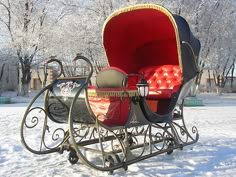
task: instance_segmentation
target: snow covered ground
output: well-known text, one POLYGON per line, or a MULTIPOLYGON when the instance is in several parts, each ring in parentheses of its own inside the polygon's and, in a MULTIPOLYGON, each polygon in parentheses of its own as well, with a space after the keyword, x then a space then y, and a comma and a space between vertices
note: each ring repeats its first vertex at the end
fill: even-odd
MULTIPOLYGON (((198 142, 190 146, 186 146, 182 151, 176 150, 170 155, 163 154, 140 162, 129 166, 128 171, 120 170, 116 170, 112 176, 116 177, 125 176, 129 177, 133 176, 140 177, 145 177, 149 176, 158 177, 163 177, 206 176, 212 177, 221 176, 236 176, 236 94, 225 94, 221 97, 214 94, 201 94, 197 97, 202 99, 205 105, 201 107, 184 107, 184 114, 186 123, 190 125, 196 125, 200 134, 200 138, 198 142)), ((0 177, 78 177, 101 176, 109 176, 108 173, 94 170, 80 163, 72 166, 67 160, 67 153, 61 155, 56 153, 48 155, 36 155, 29 152, 23 147, 20 141, 20 132, 19 130, 21 118, 29 99, 14 97, 15 104, 0 104, 0 177)))

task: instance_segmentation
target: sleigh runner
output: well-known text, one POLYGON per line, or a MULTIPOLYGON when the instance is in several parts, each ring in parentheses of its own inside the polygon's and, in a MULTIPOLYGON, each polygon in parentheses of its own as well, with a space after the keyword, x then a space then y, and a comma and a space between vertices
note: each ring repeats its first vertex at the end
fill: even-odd
POLYGON ((42 89, 30 103, 23 117, 21 128, 21 138, 24 145, 29 151, 38 154, 69 151, 69 161, 73 164, 80 160, 85 164, 98 170, 111 172, 119 168, 127 169, 129 165, 162 153, 170 154, 175 149, 181 149, 185 146, 197 142, 199 137, 196 126, 188 130, 185 124, 183 114, 183 102, 198 73, 197 63, 200 47, 200 43, 192 34, 187 23, 182 17, 172 14, 162 6, 150 4, 145 4, 125 8, 113 13, 104 23, 103 34, 103 43, 109 66, 105 68, 96 75, 96 84, 92 87, 90 80, 93 74, 93 66, 85 56, 77 55, 74 61, 79 60, 85 61, 91 70, 87 76, 62 77, 63 65, 57 60, 50 60, 49 62, 57 62, 61 68, 61 72, 51 84, 42 89), (37 106, 35 102, 41 95, 45 95, 44 107, 37 106))

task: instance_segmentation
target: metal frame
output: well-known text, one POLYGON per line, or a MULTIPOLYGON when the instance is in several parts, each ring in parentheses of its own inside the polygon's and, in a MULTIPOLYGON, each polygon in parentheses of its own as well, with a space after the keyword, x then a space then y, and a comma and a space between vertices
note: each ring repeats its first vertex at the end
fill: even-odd
MULTIPOLYGON (((93 113, 89 105, 87 88, 93 72, 93 68, 91 62, 85 57, 77 55, 76 60, 78 59, 86 61, 90 67, 90 72, 86 79, 86 81, 79 89, 75 95, 70 107, 68 115, 68 125, 59 123, 54 120, 49 116, 46 103, 44 107, 38 106, 37 99, 41 96, 45 95, 45 102, 47 102, 48 93, 52 92, 52 88, 61 74, 49 85, 42 89, 33 99, 28 106, 23 117, 21 125, 21 140, 24 146, 31 152, 37 154, 45 154, 57 152, 62 153, 69 150, 69 159, 70 163, 75 164, 80 160, 85 164, 97 170, 112 172, 119 168, 123 168, 127 170, 129 165, 148 158, 164 153, 171 154, 176 149, 183 149, 183 147, 194 143, 198 141, 199 135, 196 127, 193 126, 190 133, 186 127, 183 115, 183 103, 176 106, 172 113, 172 122, 162 122, 158 123, 150 122, 145 118, 138 103, 142 100, 138 96, 131 98, 131 104, 130 117, 124 126, 114 127, 108 127, 102 124, 93 113), (75 122, 72 115, 75 109, 79 109, 75 103, 83 91, 85 94, 85 100, 90 118, 94 120, 94 123, 75 122), (132 114, 136 114, 138 121, 132 121, 132 114), (31 142, 33 138, 35 141, 31 142)), ((60 61, 54 59, 53 61, 58 63, 61 67, 61 71, 63 71, 60 61)), ((82 115, 76 115, 79 117, 82 115)))

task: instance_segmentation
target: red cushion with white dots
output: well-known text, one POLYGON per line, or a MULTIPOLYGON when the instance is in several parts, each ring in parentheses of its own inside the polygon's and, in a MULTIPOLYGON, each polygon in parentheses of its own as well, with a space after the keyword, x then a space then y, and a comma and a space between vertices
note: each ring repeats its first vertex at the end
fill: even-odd
POLYGON ((143 74, 149 85, 149 94, 147 98, 154 98, 152 99, 159 98, 171 98, 172 95, 178 91, 182 83, 182 74, 179 66, 177 65, 163 65, 161 66, 152 66, 143 68, 139 70, 139 74, 143 74))

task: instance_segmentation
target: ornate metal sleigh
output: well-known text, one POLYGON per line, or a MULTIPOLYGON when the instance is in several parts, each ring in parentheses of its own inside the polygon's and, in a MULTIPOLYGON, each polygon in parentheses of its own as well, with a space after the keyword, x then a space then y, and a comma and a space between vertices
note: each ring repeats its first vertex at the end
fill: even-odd
POLYGON ((93 73, 93 66, 86 57, 78 55, 74 60, 84 60, 90 69, 89 74, 83 76, 63 77, 63 67, 60 61, 54 59, 47 62, 58 62, 62 70, 51 84, 43 88, 33 99, 27 108, 21 124, 21 137, 23 145, 30 151, 37 154, 45 154, 57 152, 69 151, 69 160, 73 165, 79 160, 85 164, 98 170, 112 172, 116 169, 121 168, 127 169, 130 164, 164 153, 170 154, 176 149, 181 149, 185 146, 198 142, 199 135, 195 126, 188 130, 185 124, 183 114, 183 101, 195 80, 198 73, 197 61, 200 48, 200 43, 192 34, 186 21, 182 17, 172 14, 162 6, 146 4, 125 8, 113 13, 105 22, 103 30, 103 43, 109 66, 105 68, 96 75, 96 82, 94 86, 89 83, 93 73), (37 101, 43 95, 45 99, 44 106, 40 105, 37 101))

